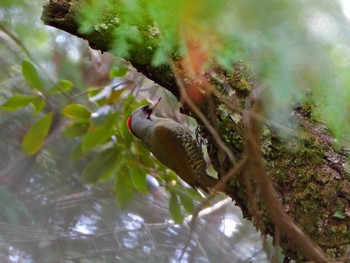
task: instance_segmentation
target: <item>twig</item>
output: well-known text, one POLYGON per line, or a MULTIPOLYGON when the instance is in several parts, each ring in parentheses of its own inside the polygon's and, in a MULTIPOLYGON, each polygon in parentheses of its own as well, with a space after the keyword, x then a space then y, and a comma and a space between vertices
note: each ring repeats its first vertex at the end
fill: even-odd
POLYGON ((226 145, 222 140, 219 134, 216 129, 212 126, 208 120, 204 115, 192 101, 188 96, 184 85, 183 80, 180 76, 177 69, 172 61, 170 61, 171 68, 174 74, 176 83, 179 87, 181 96, 185 101, 191 109, 199 118, 212 135, 220 148, 226 153, 230 160, 233 164, 236 162, 234 156, 232 152, 226 145))
MULTIPOLYGON (((247 109, 242 109, 238 107, 218 90, 209 82, 207 86, 214 95, 224 103, 225 103, 227 107, 231 109, 233 111, 241 114, 242 115, 246 114, 247 109)), ((284 131, 287 134, 297 136, 298 134, 293 130, 288 128, 281 124, 266 117, 259 113, 249 111, 251 115, 258 120, 263 122, 271 126, 284 131)))
POLYGON ((277 226, 275 228, 275 232, 273 242, 273 244, 275 248, 274 252, 272 256, 272 262, 274 263, 278 263, 278 248, 280 244, 280 232, 277 226))
MULTIPOLYGON (((321 263, 326 263, 331 261, 329 257, 324 253, 320 247, 314 244, 311 240, 289 217, 284 211, 280 202, 276 191, 271 180, 267 175, 261 152, 260 143, 260 125, 256 119, 248 111, 244 117, 247 133, 247 137, 245 149, 249 164, 250 173, 253 177, 257 185, 259 186, 262 199, 265 201, 266 207, 271 217, 273 223, 293 242, 300 252, 302 252, 307 259, 321 263)), ((262 102, 259 100, 255 100, 251 109, 254 113, 259 113, 262 108, 262 102)))
MULTIPOLYGON (((297 136, 297 133, 291 129, 288 128, 272 120, 267 118, 259 113, 253 112, 250 111, 251 116, 262 122, 266 123, 266 124, 276 128, 282 130, 287 134, 295 136, 297 136)), ((241 114, 242 115, 247 114, 249 110, 239 108, 223 95, 214 87, 211 86, 210 89, 213 94, 224 103, 227 107, 233 111, 241 114)))
POLYGON ((228 181, 240 172, 246 163, 247 159, 248 158, 244 157, 234 166, 221 178, 220 179, 216 185, 211 189, 213 193, 214 193, 219 190, 224 188, 224 187, 228 181))
POLYGON ((255 220, 255 224, 256 224, 258 229, 261 231, 262 235, 265 235, 265 229, 262 218, 261 212, 258 207, 257 202, 257 200, 255 194, 255 190, 253 186, 251 178, 254 176, 249 172, 249 168, 243 174, 243 182, 246 189, 246 193, 248 202, 249 203, 252 215, 255 220))

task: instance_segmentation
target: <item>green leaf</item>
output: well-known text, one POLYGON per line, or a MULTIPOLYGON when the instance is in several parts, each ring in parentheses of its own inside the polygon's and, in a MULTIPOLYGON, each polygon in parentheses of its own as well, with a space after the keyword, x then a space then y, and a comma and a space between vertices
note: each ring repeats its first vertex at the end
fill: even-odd
POLYGON ((98 127, 94 126, 90 126, 89 130, 87 131, 83 137, 82 144, 82 146, 83 152, 87 153, 95 147, 102 144, 108 140, 114 131, 113 128, 118 116, 115 114, 110 114, 105 122, 102 126, 98 127))
POLYGON ((147 191, 146 173, 143 171, 139 169, 133 168, 135 169, 130 169, 130 171, 132 182, 135 188, 140 192, 146 193, 147 191))
POLYGON ((64 115, 70 118, 75 119, 84 120, 88 121, 90 116, 90 111, 84 106, 80 104, 68 104, 62 111, 64 115))
POLYGON ((72 82, 68 80, 62 79, 63 80, 59 80, 54 86, 52 86, 48 92, 50 94, 66 92, 70 90, 74 86, 72 82))
POLYGON ((110 138, 111 134, 110 124, 106 124, 100 127, 94 127, 94 126, 91 128, 84 134, 82 142, 82 148, 84 153, 87 153, 95 147, 104 143, 110 138))
POLYGON ((49 131, 51 126, 53 116, 53 112, 47 114, 36 122, 32 126, 28 131, 23 139, 21 147, 24 152, 29 155, 33 155, 38 152, 41 148, 43 144, 43 142, 49 131))
POLYGON ((117 157, 117 152, 115 148, 111 149, 109 149, 100 153, 97 154, 93 160, 89 162, 87 166, 85 168, 82 174, 82 181, 85 183, 96 183, 99 179, 103 178, 107 178, 112 175, 114 168, 115 170, 117 157))
POLYGON ((31 102, 31 103, 34 107, 34 111, 37 113, 41 112, 45 106, 46 104, 46 103, 42 98, 38 97, 34 97, 31 102))
POLYGON ((78 137, 84 134, 88 129, 89 125, 85 123, 77 123, 73 122, 71 123, 65 127, 62 133, 62 135, 66 138, 71 138, 78 137))
POLYGON ((35 66, 30 62, 26 60, 25 59, 22 63, 22 73, 27 83, 34 88, 39 91, 42 91, 43 89, 43 83, 39 75, 35 66))
POLYGON ((116 66, 118 67, 114 67, 110 70, 109 75, 109 76, 111 79, 117 77, 122 77, 128 72, 128 68, 126 67, 120 66, 116 66))
POLYGON ((178 191, 177 193, 180 198, 181 203, 187 212, 191 213, 192 214, 194 213, 195 209, 193 202, 193 200, 191 196, 186 192, 182 192, 178 191))
POLYGON ((3 110, 8 111, 13 111, 18 109, 24 107, 28 106, 28 104, 32 104, 36 113, 41 112, 42 110, 45 106, 45 102, 42 98, 38 97, 30 96, 19 94, 13 96, 6 101, 1 107, 3 110))
POLYGON ((181 206, 179 201, 178 196, 175 192, 172 191, 171 193, 171 197, 169 203, 169 211, 173 219, 176 224, 180 224, 183 222, 184 218, 184 217, 181 210, 181 206))
POLYGON ((120 206, 123 209, 127 207, 127 206, 130 202, 132 198, 133 190, 133 186, 129 173, 127 169, 122 169, 120 174, 118 175, 116 183, 114 187, 114 192, 117 202, 120 206))
POLYGON ((33 96, 29 96, 18 94, 19 95, 15 95, 8 99, 1 107, 3 110, 8 111, 14 111, 18 109, 26 106, 31 103, 34 97, 33 96))

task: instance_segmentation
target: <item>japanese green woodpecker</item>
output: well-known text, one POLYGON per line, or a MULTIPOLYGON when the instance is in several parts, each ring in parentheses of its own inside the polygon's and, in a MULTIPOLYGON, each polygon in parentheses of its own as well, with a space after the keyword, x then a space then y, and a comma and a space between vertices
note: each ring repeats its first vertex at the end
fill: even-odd
POLYGON ((172 170, 183 180, 192 187, 199 187, 208 192, 208 190, 218 183, 218 180, 208 175, 206 171, 206 164, 200 147, 192 137, 190 131, 182 125, 168 118, 162 118, 154 116, 155 107, 159 104, 160 98, 152 104, 141 107, 135 110, 127 120, 127 127, 132 134, 144 143, 147 147, 159 161, 172 170))

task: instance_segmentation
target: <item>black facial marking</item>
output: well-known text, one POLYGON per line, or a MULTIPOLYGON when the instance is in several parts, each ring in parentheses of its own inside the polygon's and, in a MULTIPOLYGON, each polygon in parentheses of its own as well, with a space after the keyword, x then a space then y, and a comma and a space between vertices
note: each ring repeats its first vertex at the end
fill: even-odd
POLYGON ((154 110, 150 109, 148 105, 144 106, 140 109, 148 115, 147 119, 150 119, 150 117, 153 111, 154 110))

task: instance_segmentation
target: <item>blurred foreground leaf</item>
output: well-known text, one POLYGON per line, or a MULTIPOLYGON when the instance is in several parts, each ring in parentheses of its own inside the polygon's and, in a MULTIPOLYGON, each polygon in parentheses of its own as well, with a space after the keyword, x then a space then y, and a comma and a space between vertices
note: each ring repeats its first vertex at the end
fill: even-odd
POLYGON ((24 138, 21 145, 22 149, 25 153, 29 155, 33 155, 38 152, 41 148, 43 144, 43 142, 49 131, 51 126, 53 116, 53 112, 47 114, 32 125, 33 126, 29 129, 24 138))
POLYGON ((34 97, 20 94, 10 97, 1 107, 2 109, 6 111, 14 111, 18 109, 26 106, 31 103, 34 97))
POLYGON ((193 214, 195 209, 193 202, 193 198, 189 193, 185 192, 178 191, 177 193, 180 198, 181 203, 187 212, 193 214))
POLYGON ((23 76, 27 83, 35 89, 39 91, 42 91, 43 89, 43 83, 39 75, 35 66, 30 62, 26 60, 25 59, 22 63, 22 72, 23 76))
POLYGON ((27 106, 30 104, 32 104, 34 108, 34 111, 37 113, 42 111, 46 104, 44 100, 42 98, 33 96, 29 96, 21 94, 17 94, 9 98, 1 107, 3 110, 8 111, 14 111, 27 106))
POLYGON ((126 208, 132 199, 133 189, 132 181, 130 177, 129 172, 127 169, 122 169, 121 172, 117 177, 116 183, 114 189, 115 196, 117 201, 121 208, 126 208))
POLYGON ((146 173, 139 169, 132 169, 130 170, 132 181, 132 182, 135 188, 139 191, 145 193, 147 192, 146 174, 146 173))
POLYGON ((88 120, 90 116, 90 111, 84 106, 80 104, 70 104, 66 106, 65 107, 62 112, 63 112, 64 115, 70 118, 75 119, 88 121, 88 120))
POLYGON ((95 147, 102 144, 108 140, 111 136, 114 131, 113 128, 117 120, 118 116, 115 114, 110 114, 105 122, 102 126, 95 126, 91 125, 89 129, 84 135, 82 141, 82 146, 83 152, 87 153, 95 147))
POLYGON ((184 218, 184 217, 181 210, 181 206, 179 201, 178 196, 175 192, 171 192, 171 197, 169 203, 169 211, 173 219, 176 224, 180 224, 183 222, 184 218))

